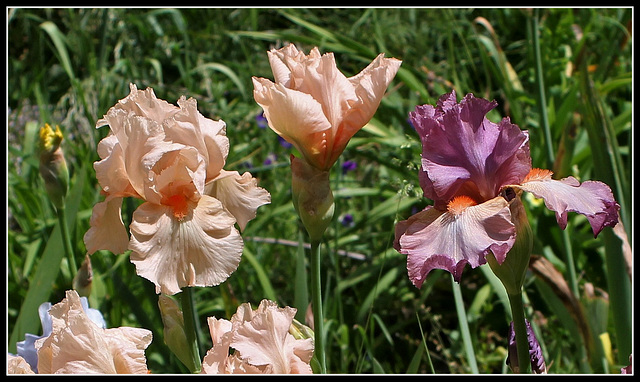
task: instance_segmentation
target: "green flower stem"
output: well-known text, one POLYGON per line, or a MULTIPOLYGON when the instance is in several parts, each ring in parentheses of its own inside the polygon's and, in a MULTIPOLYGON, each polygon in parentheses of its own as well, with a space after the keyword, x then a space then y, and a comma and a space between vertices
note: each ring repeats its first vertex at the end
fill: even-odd
POLYGON ((65 253, 67 257, 71 280, 73 280, 76 275, 78 268, 76 263, 75 258, 71 244, 70 236, 67 223, 66 214, 64 205, 56 209, 59 221, 61 232, 62 239, 65 253))
POLYGON ((314 320, 314 355, 320 366, 320 374, 326 374, 326 365, 323 332, 323 315, 322 308, 321 283, 320 258, 320 242, 316 240, 311 240, 311 260, 310 264, 311 272, 311 282, 312 300, 314 320))
POLYGON ((182 288, 182 293, 181 298, 184 322, 184 329, 187 342, 191 348, 191 355, 193 360, 194 370, 190 371, 195 374, 200 373, 201 369, 201 363, 197 331, 197 321, 198 317, 193 296, 193 288, 189 287, 182 288))
POLYGON ((531 362, 529 352, 529 345, 526 326, 522 292, 521 292, 514 294, 508 294, 514 327, 516 341, 518 360, 519 373, 526 374, 531 374, 531 362))

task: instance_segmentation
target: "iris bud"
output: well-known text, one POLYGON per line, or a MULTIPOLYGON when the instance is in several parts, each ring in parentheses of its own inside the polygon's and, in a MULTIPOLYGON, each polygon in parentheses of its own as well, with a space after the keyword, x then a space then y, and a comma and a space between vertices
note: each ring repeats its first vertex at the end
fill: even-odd
POLYGON ((64 201, 68 190, 69 174, 63 151, 60 146, 63 137, 58 125, 54 131, 49 124, 45 124, 40 130, 40 138, 39 142, 40 154, 40 161, 39 168, 41 176, 44 180, 45 188, 53 205, 59 209, 64 207, 64 201))
POLYGON ((160 293, 158 303, 163 324, 163 333, 165 343, 169 348, 178 358, 181 362, 191 370, 195 370, 196 366, 193 361, 192 351, 192 347, 188 344, 185 332, 183 314, 175 300, 160 293))
POLYGON ((332 191, 330 187, 329 174, 329 170, 320 170, 310 165, 303 160, 297 158, 292 155, 291 158, 292 180, 292 198, 293 204, 303 223, 310 237, 311 241, 319 242, 333 217, 334 211, 334 200, 332 191))

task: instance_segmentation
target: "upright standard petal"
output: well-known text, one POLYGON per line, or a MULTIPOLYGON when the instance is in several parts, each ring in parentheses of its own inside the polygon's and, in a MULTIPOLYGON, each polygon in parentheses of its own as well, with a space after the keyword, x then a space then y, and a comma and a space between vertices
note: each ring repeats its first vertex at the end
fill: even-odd
POLYGON ((558 224, 563 229, 567 228, 567 212, 576 212, 585 216, 590 223, 594 236, 597 236, 604 227, 614 227, 618 221, 619 204, 615 201, 611 189, 606 184, 596 181, 586 181, 581 184, 578 180, 571 176, 560 180, 553 180, 551 171, 547 170, 533 169, 521 184, 512 186, 532 193, 536 197, 544 199, 546 207, 555 212, 558 224))
POLYGON ((428 105, 417 106, 409 115, 422 140, 422 170, 420 174, 421 183, 425 196, 436 201, 436 207, 442 207, 456 196, 463 194, 471 197, 479 203, 495 197, 503 185, 517 183, 523 179, 531 168, 528 144, 528 134, 505 118, 498 125, 488 120, 485 115, 498 103, 476 98, 469 94, 456 104, 455 91, 442 96, 435 107, 428 105))
POLYGON ((500 196, 481 204, 473 205, 472 199, 452 202, 448 211, 442 212, 430 206, 397 225, 394 246, 399 252, 408 255, 407 266, 410 279, 415 286, 420 288, 428 273, 434 269, 444 269, 453 274, 455 280, 459 282, 464 267, 468 264, 473 268, 486 263, 486 255, 490 250, 499 262, 503 262, 507 253, 515 241, 515 228, 512 222, 507 202, 500 196))
POLYGON ((132 251, 131 260, 136 266, 137 274, 151 281, 156 285, 156 292, 172 295, 179 292, 185 286, 213 286, 225 281, 238 265, 243 251, 243 241, 237 230, 233 227, 235 220, 214 197, 203 195, 194 207, 188 210, 182 221, 175 219, 173 210, 170 206, 155 205, 147 202, 138 207, 133 215, 133 220, 130 226, 131 240, 129 247, 132 251))
POLYGON ((323 111, 321 104, 309 94, 287 88, 281 84, 275 84, 268 80, 253 77, 255 101, 263 108, 269 127, 288 142, 294 145, 307 161, 318 166, 323 166, 318 157, 325 155, 327 148, 327 136, 331 126, 323 111))
POLYGON ((204 117, 197 109, 197 103, 195 99, 191 98, 187 99, 183 96, 177 101, 181 111, 176 113, 169 119, 164 122, 164 128, 167 139, 179 143, 196 148, 205 158, 208 164, 206 178, 207 182, 218 176, 224 165, 229 152, 229 141, 226 135, 226 126, 225 122, 221 120, 215 121, 204 117))

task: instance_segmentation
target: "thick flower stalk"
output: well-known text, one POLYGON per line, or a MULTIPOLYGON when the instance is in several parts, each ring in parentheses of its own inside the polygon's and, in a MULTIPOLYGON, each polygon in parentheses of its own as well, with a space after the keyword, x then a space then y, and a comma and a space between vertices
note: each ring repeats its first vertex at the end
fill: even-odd
POLYGON ((219 285, 238 267, 243 248, 243 241, 235 224, 243 231, 249 220, 254 218, 258 207, 271 201, 267 191, 257 186, 257 181, 248 173, 241 174, 223 169, 229 150, 225 121, 215 121, 201 116, 194 99, 181 96, 176 106, 157 98, 151 88, 139 90, 132 83, 130 94, 115 105, 97 123, 97 127, 108 125, 111 133, 98 144, 99 161, 94 164, 98 181, 105 199, 94 206, 89 229, 83 238, 90 254, 98 250, 109 250, 117 255, 131 249, 130 261, 135 264, 137 274, 155 283, 157 293, 173 295, 185 287, 219 285), (129 238, 121 216, 122 200, 126 197, 134 197, 144 201, 133 213, 129 238))
POLYGON ((449 271, 458 282, 467 263, 473 268, 486 263, 486 257, 490 252, 501 265, 516 242, 517 230, 510 204, 514 198, 519 198, 522 191, 530 192, 536 197, 543 198, 547 208, 554 211, 560 228, 566 228, 568 211, 584 214, 590 223, 595 237, 605 227, 612 227, 617 223, 619 208, 608 185, 597 181, 580 182, 572 176, 559 180, 552 179, 551 171, 531 167, 527 131, 523 131, 506 117, 496 124, 486 119, 486 114, 496 106, 496 102, 476 98, 470 93, 458 103, 454 91, 442 96, 435 107, 430 105, 418 106, 409 116, 422 140, 422 156, 419 177, 424 196, 433 200, 433 205, 397 224, 394 246, 398 251, 408 256, 408 273, 413 284, 420 288, 430 270, 441 269, 449 271))
POLYGON ((253 311, 249 303, 244 303, 239 306, 236 313, 228 320, 208 317, 208 323, 213 345, 204 358, 202 364, 202 374, 308 374, 312 372, 309 364, 313 354, 313 339, 304 337, 299 324, 294 319, 296 309, 289 307, 279 308, 275 302, 262 300, 257 309, 253 311), (291 332, 296 333, 296 338, 291 332))
POLYGON ((334 202, 329 180, 329 172, 355 133, 370 121, 377 109, 388 86, 398 71, 401 61, 393 58, 385 58, 383 54, 378 55, 368 66, 355 76, 346 77, 337 67, 333 53, 321 54, 316 46, 307 55, 290 44, 282 48, 269 50, 268 55, 275 82, 264 78, 253 77, 255 100, 262 108, 269 127, 286 141, 293 145, 301 155, 301 159, 291 155, 292 183, 292 201, 311 239, 311 284, 316 335, 316 356, 322 373, 326 372, 324 356, 323 324, 320 271, 320 244, 322 237, 334 215, 334 202))

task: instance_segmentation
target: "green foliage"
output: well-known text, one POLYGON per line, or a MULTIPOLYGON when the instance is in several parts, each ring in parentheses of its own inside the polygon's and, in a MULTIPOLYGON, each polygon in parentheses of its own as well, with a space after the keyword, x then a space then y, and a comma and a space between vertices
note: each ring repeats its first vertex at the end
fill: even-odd
MULTIPOLYGON (((243 301, 256 306, 264 297, 297 308, 303 318, 308 299, 299 255, 300 223, 291 203, 289 153, 270 129, 260 128, 255 118, 262 109, 253 101, 251 76, 273 78, 266 52, 292 41, 307 53, 314 46, 335 53, 338 67, 348 76, 358 73, 380 52, 404 61, 371 123, 357 133, 332 171, 331 180, 336 202, 335 219, 324 234, 322 269, 328 372, 336 373, 470 373, 448 273, 434 270, 420 290, 411 285, 406 273, 406 258, 392 248, 395 223, 430 203, 421 194, 417 174, 421 149, 419 138, 406 119, 416 105, 435 102, 441 94, 455 89, 459 97, 467 93, 499 102, 488 118, 496 121, 506 116, 529 133, 533 166, 553 169, 557 176, 608 181, 620 205, 625 231, 631 234, 631 216, 631 8, 561 9, 322 8, 122 9, 8 8, 8 151, 7 314, 10 353, 26 332, 40 334, 35 308, 43 301, 60 302, 71 281, 59 236, 56 215, 37 172, 36 133, 42 124, 60 125, 69 170, 72 208, 68 208, 72 248, 79 264, 86 253, 82 239, 89 226, 92 206, 101 199, 92 164, 97 160, 96 145, 109 128, 95 129, 95 122, 136 84, 139 89, 153 87, 157 96, 174 104, 181 95, 195 98, 203 116, 226 121, 231 148, 225 170, 250 171, 272 195, 272 203, 261 207, 243 233, 246 249, 238 270, 221 286, 193 290, 200 317, 202 352, 211 345, 205 317, 229 318, 243 301), (346 161, 356 161, 357 169, 343 173, 341 165, 346 161), (340 224, 346 213, 354 217, 351 225, 340 224), (595 136, 606 134, 605 146, 595 136), (539 37, 536 54, 533 32, 539 37)), ((101 311, 110 327, 129 326, 151 329, 154 340, 145 353, 152 373, 187 372, 164 343, 162 323, 153 284, 137 276, 128 256, 99 252, 91 257, 95 277, 89 305, 101 311)), ((526 201, 534 237, 534 252, 554 263, 581 299, 586 282, 604 291, 626 293, 623 286, 610 287, 621 275, 603 271, 610 251, 622 252, 620 241, 610 233, 594 239, 587 220, 571 213, 565 235, 557 226, 553 213, 533 199, 526 201)), ((479 373, 504 373, 509 318, 503 289, 486 269, 466 269, 460 287, 479 373)), ((580 357, 585 347, 553 289, 530 272, 525 280, 526 310, 538 333, 550 373, 606 371, 580 357)), ((598 320, 598 329, 607 332, 612 347, 603 346, 598 354, 613 353, 605 366, 614 374, 624 365, 630 334, 621 331, 613 301, 609 313, 615 318, 598 320)), ((129 200, 122 207, 126 225, 137 205, 129 200)))

